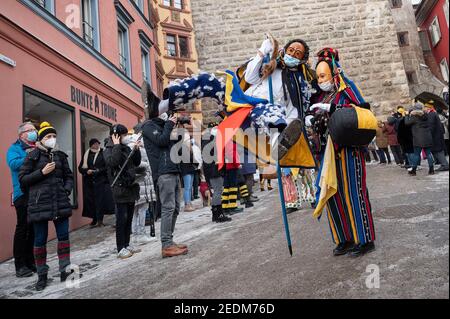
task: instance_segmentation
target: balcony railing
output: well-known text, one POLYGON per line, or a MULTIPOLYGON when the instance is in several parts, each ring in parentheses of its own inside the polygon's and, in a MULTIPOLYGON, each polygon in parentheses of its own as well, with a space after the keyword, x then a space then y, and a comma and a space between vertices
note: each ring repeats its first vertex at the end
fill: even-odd
POLYGON ((119 52, 119 67, 121 71, 125 74, 127 74, 127 58, 121 54, 119 52))
POLYGON ((89 45, 94 46, 94 29, 88 22, 84 21, 83 22, 83 35, 84 39, 89 45))

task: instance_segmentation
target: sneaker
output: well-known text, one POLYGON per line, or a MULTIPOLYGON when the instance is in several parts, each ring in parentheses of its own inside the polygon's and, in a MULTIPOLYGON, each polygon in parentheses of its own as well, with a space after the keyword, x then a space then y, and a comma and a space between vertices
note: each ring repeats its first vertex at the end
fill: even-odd
POLYGON ((141 252, 142 250, 138 248, 136 248, 132 246, 128 246, 126 249, 130 252, 132 253, 130 254, 136 254, 141 252))
POLYGON ((117 257, 121 259, 126 259, 132 257, 133 253, 126 248, 124 248, 118 253, 117 257))
POLYGON ((144 234, 140 235, 135 235, 133 239, 133 242, 136 244, 146 244, 152 241, 152 238, 146 235, 147 234, 144 234))

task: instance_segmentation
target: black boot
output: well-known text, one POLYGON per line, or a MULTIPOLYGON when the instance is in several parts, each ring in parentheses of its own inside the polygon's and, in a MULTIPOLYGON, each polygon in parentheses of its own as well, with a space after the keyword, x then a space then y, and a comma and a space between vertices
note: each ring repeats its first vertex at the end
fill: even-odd
POLYGON ((47 286, 47 281, 48 279, 47 274, 43 274, 38 276, 38 282, 36 284, 36 289, 37 291, 41 291, 45 289, 47 286))
POLYGON ((363 245, 359 244, 354 246, 354 247, 349 253, 350 256, 353 257, 359 257, 367 253, 371 252, 375 250, 375 246, 373 241, 369 243, 363 245))
POLYGON ((333 251, 333 255, 335 256, 339 256, 347 254, 353 247, 353 244, 350 242, 344 242, 346 243, 341 243, 337 245, 335 249, 333 251))
POLYGON ((222 211, 222 207, 220 206, 214 206, 212 209, 212 221, 218 223, 228 222, 232 220, 231 218, 226 216, 222 211))
POLYGON ((432 165, 429 169, 429 170, 428 174, 431 175, 435 175, 434 165, 433 167, 432 165))
POLYGON ((254 204, 251 202, 250 197, 246 197, 244 200, 245 204, 245 208, 250 208, 254 207, 254 204))
POLYGON ((414 167, 411 171, 408 171, 408 174, 411 176, 416 176, 417 175, 416 170, 414 167))
POLYGON ((22 278, 29 277, 33 276, 33 271, 27 267, 25 265, 17 270, 16 271, 16 277, 18 278, 22 278))
POLYGON ((288 152, 291 147, 295 145, 301 136, 303 127, 303 123, 299 120, 295 120, 289 124, 282 132, 278 138, 278 143, 275 143, 275 147, 272 150, 272 155, 278 156, 274 159, 282 159, 288 152))
POLYGON ((147 105, 148 111, 148 118, 151 119, 156 118, 160 115, 159 112, 159 105, 161 100, 154 94, 148 82, 144 81, 142 85, 142 91, 141 91, 143 103, 147 105))

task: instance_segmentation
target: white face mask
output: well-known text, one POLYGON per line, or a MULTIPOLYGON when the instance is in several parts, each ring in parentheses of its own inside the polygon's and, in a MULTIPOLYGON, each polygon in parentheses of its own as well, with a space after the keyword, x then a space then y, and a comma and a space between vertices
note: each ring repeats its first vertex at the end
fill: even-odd
POLYGON ((334 89, 334 85, 333 81, 328 81, 330 82, 327 82, 319 84, 320 89, 325 92, 329 92, 333 90, 334 89))
POLYGON ((132 137, 128 135, 124 137, 121 140, 121 144, 126 145, 130 144, 132 141, 132 137))
POLYGON ((46 140, 43 143, 44 146, 49 149, 54 149, 56 145, 56 138, 50 138, 46 140))

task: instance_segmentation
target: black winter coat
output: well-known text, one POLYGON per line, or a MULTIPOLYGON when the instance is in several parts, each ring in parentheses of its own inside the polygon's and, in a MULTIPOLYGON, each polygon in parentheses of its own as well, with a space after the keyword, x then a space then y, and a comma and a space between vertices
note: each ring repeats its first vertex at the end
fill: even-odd
POLYGON ((435 112, 431 112, 427 114, 428 116, 428 123, 431 130, 432 137, 433 141, 432 152, 439 152, 444 151, 445 147, 445 143, 444 136, 445 130, 443 125, 441 121, 440 120, 439 115, 435 112))
POLYGON ((151 166, 154 183, 157 184, 158 177, 165 174, 179 174, 181 173, 179 164, 173 162, 170 155, 171 149, 178 141, 171 141, 171 133, 175 125, 172 121, 164 121, 161 119, 157 118, 149 121, 145 122, 142 128, 143 132, 145 149, 151 166))
MULTIPOLYGON (((116 204, 125 203, 133 203, 139 199, 139 185, 136 181, 136 168, 141 164, 141 155, 140 151, 136 151, 129 161, 112 189, 113 197, 116 204)), ((108 178, 111 185, 128 157, 132 150, 127 146, 122 144, 114 145, 111 139, 109 139, 104 152, 104 156, 108 171, 108 178)))
POLYGON ((93 161, 96 154, 90 151, 89 152, 87 163, 88 168, 83 168, 84 155, 77 169, 83 177, 83 208, 82 217, 95 218, 97 209, 105 214, 110 214, 114 213, 114 204, 111 189, 109 184, 107 168, 104 158, 103 150, 100 150, 94 165, 93 161), (88 170, 94 170, 95 172, 91 175, 86 174, 88 170))
POLYGON ((411 126, 412 130, 413 139, 413 143, 414 147, 429 148, 433 147, 433 141, 431 129, 429 125, 428 119, 428 115, 420 111, 415 111, 405 118, 405 123, 407 126, 411 126))
POLYGON ((203 171, 206 180, 209 185, 209 180, 214 178, 223 177, 224 170, 219 171, 216 162, 217 158, 217 154, 215 154, 215 146, 214 148, 215 138, 211 134, 209 139, 202 139, 202 143, 203 165, 203 171), (210 151, 209 154, 205 149, 207 146, 210 151))
POLYGON ((413 153, 414 151, 413 139, 411 126, 406 126, 405 122, 405 118, 402 118, 398 120, 397 133, 398 141, 404 153, 413 153))
POLYGON ((38 222, 49 221, 70 217, 72 214, 72 206, 70 202, 69 196, 73 189, 74 182, 73 175, 68 163, 67 156, 63 151, 57 151, 49 152, 40 145, 36 149, 29 153, 22 166, 19 175, 19 179, 22 189, 27 190, 29 195, 28 202, 28 221, 32 223, 38 222), (56 165, 55 170, 47 175, 42 174, 42 170, 46 165, 54 160, 56 165))

